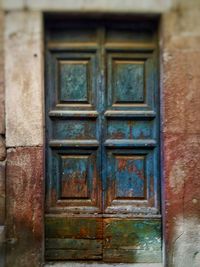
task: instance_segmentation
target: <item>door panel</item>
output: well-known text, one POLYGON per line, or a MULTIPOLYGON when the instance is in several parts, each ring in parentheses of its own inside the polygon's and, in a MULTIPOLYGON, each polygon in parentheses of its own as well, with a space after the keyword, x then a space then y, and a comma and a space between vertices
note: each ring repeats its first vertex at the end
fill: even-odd
POLYGON ((157 214, 159 209, 156 206, 156 193, 155 180, 156 174, 154 170, 155 160, 154 152, 150 149, 146 150, 131 148, 133 149, 120 148, 122 149, 112 149, 107 152, 108 156, 107 161, 107 198, 106 213, 118 213, 116 214, 124 213, 141 213, 148 213, 157 214))
POLYGON ((109 118, 107 122, 108 126, 107 127, 107 135, 108 139, 135 139, 153 139, 154 135, 153 130, 154 126, 154 122, 151 120, 145 120, 137 119, 133 120, 126 118, 117 118, 119 119, 113 118, 109 118))
POLYGON ((159 116, 158 112, 159 102, 157 79, 157 50, 153 22, 144 23, 138 21, 126 23, 117 21, 85 20, 81 21, 75 20, 65 22, 61 21, 47 23, 46 46, 46 160, 47 179, 46 183, 45 254, 47 260, 97 260, 107 262, 159 262, 161 258, 161 229, 159 191, 159 116))
POLYGON ((161 253, 160 255, 161 247, 161 235, 160 222, 156 220, 150 220, 114 219, 104 219, 104 234, 105 243, 104 247, 103 260, 106 262, 125 262, 129 263, 134 262, 140 262, 145 263, 152 262, 156 263, 161 261, 161 253))
POLYGON ((102 245, 103 241, 102 228, 102 220, 99 218, 76 218, 64 216, 60 217, 51 216, 47 216, 45 224, 46 224, 46 238, 45 245, 46 247, 45 256, 47 260, 74 260, 89 259, 93 259, 97 260, 102 258, 102 245))
POLYGON ((51 195, 49 201, 49 210, 57 213, 68 212, 78 213, 83 212, 99 212, 101 204, 100 201, 100 189, 101 185, 99 184, 97 167, 98 161, 97 154, 96 150, 80 150, 78 149, 74 151, 70 149, 64 149, 61 151, 53 150, 52 157, 51 168, 50 170, 52 174, 51 187, 51 195))
POLYGON ((74 109, 94 109, 96 106, 96 85, 97 60, 97 56, 95 52, 81 51, 71 52, 70 50, 66 52, 56 52, 52 51, 50 55, 52 63, 51 67, 52 69, 52 73, 54 76, 52 80, 52 86, 54 86, 52 93, 54 93, 54 99, 50 99, 57 102, 52 102, 53 105, 52 108, 57 108, 62 107, 65 109, 73 110, 74 109))
MULTIPOLYGON (((107 95, 108 103, 108 108, 114 110, 145 110, 152 111, 155 105, 153 91, 154 93, 154 88, 153 69, 152 54, 148 53, 127 53, 127 48, 124 53, 120 52, 117 53, 117 49, 115 44, 115 50, 113 53, 112 51, 107 53, 107 59, 108 83, 107 81, 108 87, 107 95)), ((119 50, 121 49, 119 45, 119 50)))

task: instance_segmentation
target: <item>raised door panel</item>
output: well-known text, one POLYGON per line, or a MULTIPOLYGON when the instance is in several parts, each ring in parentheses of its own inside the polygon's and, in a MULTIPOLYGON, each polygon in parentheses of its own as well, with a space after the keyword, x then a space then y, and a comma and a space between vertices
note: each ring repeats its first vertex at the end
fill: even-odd
POLYGON ((141 53, 127 52, 107 51, 108 81, 107 80, 108 87, 107 93, 108 105, 108 109, 115 110, 146 110, 150 111, 154 110, 155 103, 153 95, 154 83, 153 74, 152 72, 153 68, 152 53, 141 53))
POLYGON ((89 79, 88 68, 88 61, 70 60, 59 61, 59 69, 60 67, 59 74, 59 90, 59 99, 61 103, 89 103, 89 96, 88 98, 89 92, 88 83, 89 79))
POLYGON ((156 165, 156 159, 153 151, 148 149, 140 149, 112 148, 107 151, 107 190, 105 208, 105 212, 109 213, 122 214, 126 213, 131 214, 153 214, 158 214, 157 199, 157 189, 156 184, 157 174, 155 169, 156 165))
POLYGON ((144 91, 144 62, 140 61, 128 60, 123 60, 117 59, 113 61, 114 76, 113 79, 113 103, 114 105, 122 103, 126 104, 137 103, 144 103, 145 98, 144 91))
POLYGON ((50 192, 48 202, 49 212, 60 213, 66 212, 71 213, 77 214, 84 213, 90 213, 99 212, 101 209, 101 191, 98 189, 102 187, 101 186, 99 176, 98 177, 99 170, 97 166, 98 162, 97 151, 95 150, 85 150, 81 149, 73 150, 70 148, 62 150, 53 149, 51 156, 50 169, 52 175, 51 176, 49 192, 50 192))
POLYGON ((97 56, 95 50, 92 52, 78 50, 75 52, 67 51, 63 52, 59 52, 52 50, 54 51, 50 51, 50 59, 53 65, 49 66, 49 70, 53 75, 52 83, 48 85, 53 89, 50 93, 52 96, 50 100, 52 108, 77 109, 94 109, 96 105, 96 83, 97 79, 96 75, 97 65, 97 56))

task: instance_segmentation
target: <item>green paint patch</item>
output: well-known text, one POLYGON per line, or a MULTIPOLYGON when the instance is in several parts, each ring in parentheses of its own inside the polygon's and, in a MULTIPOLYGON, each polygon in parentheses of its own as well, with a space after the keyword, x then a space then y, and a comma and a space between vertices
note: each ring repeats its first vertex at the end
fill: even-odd
POLYGON ((103 257, 105 261, 114 262, 161 262, 161 220, 134 220, 130 219, 126 220, 116 219, 106 219, 104 223, 105 241, 103 257))

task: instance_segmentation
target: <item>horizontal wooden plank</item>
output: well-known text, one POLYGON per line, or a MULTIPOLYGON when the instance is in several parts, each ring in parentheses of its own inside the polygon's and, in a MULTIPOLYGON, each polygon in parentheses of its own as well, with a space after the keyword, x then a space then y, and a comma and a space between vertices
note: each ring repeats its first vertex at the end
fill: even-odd
POLYGON ((104 224, 105 248, 112 249, 134 250, 161 251, 161 221, 155 219, 153 220, 149 219, 139 220, 129 219, 125 220, 121 219, 113 219, 109 218, 104 220, 104 224))
POLYGON ((71 43, 62 41, 63 42, 57 41, 50 41, 52 42, 48 42, 47 45, 50 51, 70 50, 71 51, 75 50, 82 51, 82 50, 87 51, 87 50, 92 51, 96 51, 98 49, 98 45, 97 43, 87 42, 82 42, 74 43, 76 42, 71 43))
POLYGON ((90 147, 88 148, 93 147, 97 147, 99 146, 99 142, 96 140, 50 140, 49 143, 50 146, 53 147, 59 148, 62 147, 90 147))
MULTIPOLYGON (((127 218, 127 217, 129 213, 130 217, 144 217, 142 218, 147 217, 151 218, 154 217, 159 218, 162 216, 159 214, 159 210, 156 208, 152 207, 152 208, 147 206, 148 204, 148 202, 139 200, 131 201, 131 203, 130 204, 130 200, 119 200, 121 199, 112 201, 112 206, 107 207, 105 210, 105 212, 109 213, 113 213, 115 218, 116 218, 116 213, 118 218, 119 217, 124 214, 126 214, 125 218, 127 218), (120 216, 119 214, 120 211, 120 216)), ((111 215, 110 214, 106 216, 108 217, 111 215)))
POLYGON ((120 262, 127 263, 160 263, 162 260, 162 256, 161 251, 157 251, 139 250, 135 250, 115 249, 105 249, 103 253, 103 261, 108 262, 115 262, 122 263, 120 262))
POLYGON ((45 219, 45 223, 46 227, 45 230, 45 234, 46 238, 72 238, 77 239, 75 238, 88 239, 101 239, 102 237, 102 219, 100 218, 83 218, 63 217, 46 217, 45 219))
POLYGON ((155 118, 156 114, 154 111, 145 111, 137 110, 133 111, 129 110, 121 110, 123 111, 115 110, 107 110, 104 115, 107 117, 118 118, 140 118, 145 119, 143 118, 151 119, 155 118))
POLYGON ((156 47, 156 44, 152 42, 152 43, 137 42, 125 43, 110 42, 110 43, 105 44, 106 51, 107 50, 115 51, 118 50, 123 51, 124 49, 127 53, 127 51, 145 51, 149 52, 153 51, 156 47))
POLYGON ((45 245, 47 249, 64 249, 71 250, 69 249, 75 250, 73 249, 80 250, 95 250, 101 253, 102 249, 102 240, 81 239, 59 238, 47 238, 45 241, 45 245))
POLYGON ((73 117, 83 118, 87 118, 92 119, 97 117, 98 116, 98 112, 96 111, 80 110, 52 110, 47 114, 51 117, 57 117, 66 118, 64 117, 68 118, 73 117))
POLYGON ((79 249, 73 250, 67 250, 51 249, 47 249, 45 252, 45 256, 46 260, 98 260, 102 259, 102 251, 100 254, 98 251, 94 250, 77 250, 79 249))
POLYGON ((121 140, 113 139, 107 139, 104 143, 105 146, 108 147, 155 147, 156 145, 156 140, 144 139, 133 140, 125 139, 119 139, 121 140))

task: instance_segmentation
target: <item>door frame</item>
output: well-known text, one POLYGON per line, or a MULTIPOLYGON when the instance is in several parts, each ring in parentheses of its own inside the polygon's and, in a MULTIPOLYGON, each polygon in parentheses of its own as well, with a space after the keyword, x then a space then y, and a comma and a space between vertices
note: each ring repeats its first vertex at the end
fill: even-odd
MULTIPOLYGON (((158 87, 159 97, 158 95, 159 101, 158 114, 159 120, 157 120, 158 125, 158 129, 160 132, 158 136, 160 161, 159 161, 160 169, 159 167, 160 187, 160 208, 162 228, 162 264, 143 264, 135 263, 127 264, 123 263, 119 264, 123 267, 130 266, 144 267, 142 266, 156 267, 156 266, 160 267, 165 266, 165 237, 163 229, 164 227, 164 203, 163 199, 164 195, 163 168, 163 155, 162 151, 163 147, 162 125, 161 120, 162 122, 162 108, 163 108, 161 100, 162 100, 161 95, 160 76, 161 56, 159 44, 159 40, 161 39, 161 34, 160 15, 156 14, 152 15, 145 15, 134 13, 126 15, 124 13, 116 12, 118 13, 112 12, 108 15, 107 13, 102 12, 98 13, 94 12, 90 13, 84 12, 84 14, 79 12, 75 12, 72 14, 67 12, 61 13, 50 13, 46 12, 48 13, 43 13, 44 29, 44 37, 45 35, 45 22, 47 19, 53 20, 59 16, 63 16, 67 20, 72 18, 74 20, 82 18, 92 19, 96 17, 103 20, 103 18, 108 18, 112 21, 114 19, 120 19, 121 21, 125 21, 128 15, 128 20, 133 21, 133 20, 144 21, 150 19, 154 19, 157 25, 157 38, 158 36, 157 45, 157 53, 158 51, 157 60, 158 67, 157 69, 158 87)), ((46 138, 44 132, 44 142, 45 146, 44 153, 44 182, 46 185, 46 138)), ((114 264, 99 263, 94 261, 94 266, 99 265, 103 267, 115 266, 116 263, 114 264)), ((68 266, 67 263, 70 266, 72 266, 70 262, 66 261, 63 266, 68 266)), ((43 240, 43 258, 44 256, 44 252, 45 248, 44 243, 44 237, 43 240)), ((45 111, 46 103, 44 103, 44 119, 46 113, 45 111)), ((47 261, 45 266, 50 266, 47 261)), ((46 62, 46 58, 44 55, 44 62, 46 62)), ((44 102, 46 102, 45 95, 44 97, 44 102)), ((78 262, 74 261, 75 266, 78 262)), ((80 266, 86 267, 84 265, 80 264, 80 266)), ((43 38, 43 39, 45 43, 45 38, 43 38)), ((78 265, 74 267, 80 267, 78 265)), ((46 80, 46 73, 45 78, 46 80)), ((46 188, 45 193, 46 195, 46 188)), ((46 130, 46 124, 45 127, 46 130)), ((45 203, 45 197, 44 200, 45 203)))

